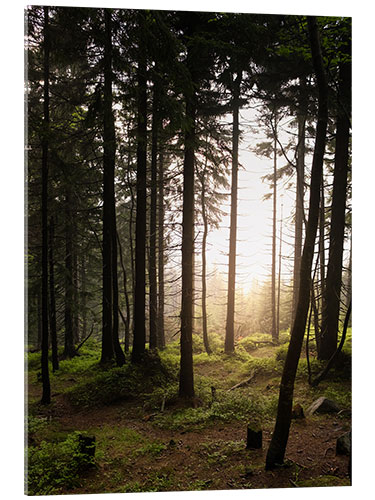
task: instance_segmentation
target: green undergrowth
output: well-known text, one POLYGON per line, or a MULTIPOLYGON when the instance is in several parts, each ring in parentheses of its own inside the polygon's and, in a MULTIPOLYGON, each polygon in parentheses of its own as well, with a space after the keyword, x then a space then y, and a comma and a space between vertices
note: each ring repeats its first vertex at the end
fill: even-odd
POLYGON ((58 442, 48 442, 44 440, 37 446, 29 446, 27 449, 27 481, 25 485, 25 489, 28 495, 46 495, 57 494, 80 485, 80 477, 83 471, 93 464, 93 459, 89 456, 81 451, 79 436, 83 434, 79 432, 73 432, 67 436, 65 440, 58 442))
POLYGON ((185 431, 197 430, 214 424, 218 422, 224 422, 226 423, 236 421, 260 423, 274 416, 277 405, 277 398, 273 395, 262 395, 255 389, 249 389, 240 391, 218 391, 213 401, 209 403, 201 402, 202 405, 197 408, 179 408, 157 414, 153 421, 155 425, 165 429, 185 431))
POLYGON ((88 408, 111 404, 121 400, 130 400, 158 387, 163 387, 175 379, 175 372, 172 366, 168 363, 164 363, 158 355, 147 352, 144 356, 143 362, 136 364, 128 362, 122 367, 102 367, 98 366, 98 370, 82 381, 67 389, 66 394, 70 402, 75 406, 88 408))

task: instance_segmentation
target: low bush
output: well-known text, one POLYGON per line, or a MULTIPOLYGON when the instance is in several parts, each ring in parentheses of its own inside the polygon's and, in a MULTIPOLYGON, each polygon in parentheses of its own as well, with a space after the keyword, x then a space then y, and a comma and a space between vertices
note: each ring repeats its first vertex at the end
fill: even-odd
POLYGON ((96 407, 111 404, 117 401, 131 399, 151 391, 156 387, 163 387, 175 379, 175 371, 169 364, 165 362, 156 354, 145 352, 144 359, 140 364, 127 363, 122 367, 118 367, 102 368, 96 375, 92 375, 89 379, 73 386, 65 391, 71 403, 76 406, 85 407, 96 407))
POLYGON ((75 487, 79 484, 79 479, 82 472, 88 466, 93 464, 93 458, 86 453, 82 453, 79 440, 79 431, 68 435, 65 441, 58 443, 48 443, 44 441, 37 447, 29 447, 27 451, 27 465, 26 490, 28 495, 44 495, 59 494, 64 490, 75 487))

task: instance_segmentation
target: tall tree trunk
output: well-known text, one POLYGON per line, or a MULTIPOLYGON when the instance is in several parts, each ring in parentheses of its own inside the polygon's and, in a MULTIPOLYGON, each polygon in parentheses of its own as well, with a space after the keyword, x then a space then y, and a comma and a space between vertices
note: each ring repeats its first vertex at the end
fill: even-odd
POLYGON ((196 112, 194 95, 188 95, 186 98, 186 120, 189 125, 187 125, 185 135, 185 145, 183 175, 183 209, 182 232, 182 290, 181 313, 181 346, 179 392, 179 396, 189 399, 194 397, 193 359, 192 352, 193 288, 193 259, 194 245, 193 241, 194 229, 194 174, 195 152, 195 128, 196 112))
POLYGON ((238 183, 238 154, 239 132, 239 107, 240 85, 242 77, 241 70, 237 75, 233 83, 233 120, 232 143, 232 167, 231 190, 230 236, 229 249, 228 284, 227 313, 226 323, 225 346, 225 353, 234 353, 234 326, 235 304, 235 285, 236 263, 237 222, 237 201, 238 195, 237 191, 238 183))
POLYGON ((298 138, 296 180, 296 202, 295 225, 294 254, 293 284, 292 315, 292 323, 293 325, 299 294, 299 284, 302 248, 303 225, 304 215, 304 174, 305 152, 305 139, 306 111, 304 105, 301 103, 301 109, 297 116, 298 124, 298 138))
POLYGON ((283 205, 281 205, 280 229, 280 233, 279 238, 280 236, 279 247, 279 259, 278 268, 279 266, 278 273, 278 282, 277 305, 276 324, 277 332, 277 338, 279 338, 280 326, 280 308, 281 286, 281 279, 282 257, 282 238, 283 230, 282 232, 283 226, 283 205))
POLYGON ((325 213, 324 178, 324 172, 322 176, 321 189, 320 211, 319 222, 319 244, 320 266, 320 293, 322 297, 325 295, 326 268, 325 249, 325 213))
POLYGON ((117 246, 117 237, 116 216, 114 187, 113 186, 112 231, 112 260, 112 293, 113 291, 112 299, 113 301, 112 306, 113 320, 112 335, 115 358, 117 366, 123 366, 125 363, 125 356, 120 344, 119 337, 119 303, 118 296, 119 298, 118 283, 118 269, 117 246))
POLYGON ((114 207, 113 208, 115 148, 116 148, 112 106, 112 50, 110 21, 111 13, 104 9, 105 27, 104 58, 104 98, 103 145, 103 251, 102 255, 103 261, 103 286, 102 309, 102 343, 101 362, 104 363, 112 360, 114 356, 113 333, 113 292, 114 288, 113 281, 113 221, 114 217, 113 213, 114 207))
MULTIPOLYGON (((332 200, 329 257, 325 289, 323 297, 323 302, 321 342, 321 348, 318 359, 330 359, 336 350, 338 337, 338 325, 340 310, 340 302, 342 279, 342 271, 343 249, 345 227, 346 197, 348 170, 350 130, 350 122, 346 110, 339 105, 337 119, 334 175, 332 200)), ((351 62, 340 63, 339 82, 339 102, 346 104, 350 102, 351 82, 351 62)))
POLYGON ((320 187, 322 174, 328 116, 328 89, 321 51, 316 17, 308 17, 308 24, 313 62, 318 84, 319 97, 318 118, 312 167, 310 189, 309 215, 306 230, 306 235, 301 262, 300 285, 299 297, 296 314, 291 333, 291 338, 285 362, 281 381, 277 414, 275 427, 267 454, 266 461, 266 469, 271 469, 283 463, 290 428, 294 386, 296 373, 304 336, 310 300, 311 282, 311 271, 319 214, 320 187))
POLYGON ((37 351, 41 351, 42 335, 42 298, 41 287, 38 287, 37 296, 37 305, 36 303, 37 309, 37 345, 36 347, 37 351))
POLYGON ((59 369, 57 342, 56 312, 55 288, 54 275, 54 257, 53 253, 54 239, 54 221, 53 217, 50 217, 49 232, 49 279, 50 301, 49 305, 50 327, 51 344, 52 352, 52 364, 53 372, 59 369))
POLYGON ((271 286, 271 294, 272 298, 271 302, 272 310, 272 341, 276 343, 278 342, 278 332, 276 314, 277 316, 276 307, 276 237, 277 213, 277 115, 275 110, 274 114, 273 135, 274 142, 273 147, 273 221, 272 244, 272 266, 271 277, 272 281, 271 286))
POLYGON ((117 232, 117 238, 119 250, 121 267, 123 272, 123 284, 125 301, 126 309, 126 317, 124 322, 125 328, 125 334, 124 338, 125 352, 129 352, 130 342, 130 304, 128 291, 127 286, 127 274, 125 264, 123 260, 122 246, 119 235, 117 232))
POLYGON ((158 140, 159 119, 158 114, 159 89, 158 76, 155 77, 153 92, 152 127, 152 139, 151 162, 151 191, 150 214, 150 241, 149 264, 149 287, 150 291, 149 316, 149 325, 150 329, 149 346, 151 350, 157 348, 157 314, 158 310, 157 305, 157 275, 156 256, 157 224, 157 162, 158 140))
POLYGON ((112 67, 112 27, 111 12, 108 8, 104 10, 105 26, 104 63, 104 99, 103 148, 104 153, 103 160, 104 177, 103 202, 103 311, 102 362, 108 361, 115 357, 118 366, 123 366, 125 358, 119 342, 118 299, 117 251, 116 211, 115 198, 115 163, 116 143, 113 108, 112 82, 113 78, 112 67))
POLYGON ((70 358, 74 356, 75 352, 74 348, 73 325, 73 264, 72 255, 73 251, 72 232, 72 201, 71 188, 67 180, 65 188, 66 192, 65 193, 65 308, 64 315, 65 339, 63 357, 66 358, 70 358))
POLYGON ((146 179, 147 145, 147 73, 146 44, 144 28, 145 21, 143 12, 139 10, 139 43, 137 76, 138 80, 138 121, 137 126, 138 130, 137 139, 137 189, 136 212, 136 230, 135 253, 135 285, 134 308, 134 326, 132 360, 134 362, 138 362, 145 350, 146 337, 145 326, 145 283, 146 279, 145 272, 146 264, 145 260, 146 256, 146 179))
POLYGON ((42 154, 42 198, 41 202, 42 220, 42 340, 41 367, 43 391, 41 401, 42 404, 49 404, 51 400, 50 380, 49 376, 48 357, 48 171, 49 125, 50 121, 49 114, 49 60, 50 48, 49 25, 49 8, 44 6, 44 82, 43 121, 42 154))
POLYGON ((160 151, 159 159, 158 194, 158 304, 157 327, 157 336, 159 349, 165 349, 164 316, 164 156, 163 151, 160 151))
POLYGON ((211 354, 212 351, 209 345, 207 323, 207 312, 206 297, 207 293, 206 288, 206 245, 208 230, 208 225, 205 202, 205 184, 206 180, 205 171, 202 175, 201 184, 201 202, 202 210, 203 228, 202 247, 201 251, 202 265, 202 318, 203 340, 205 348, 207 354, 211 354))
POLYGON ((73 335, 74 343, 77 344, 79 343, 79 314, 80 310, 79 305, 78 282, 78 261, 77 230, 77 216, 76 207, 74 201, 74 206, 72 226, 73 235, 72 242, 72 272, 73 294, 73 306, 72 310, 73 318, 73 335))
POLYGON ((86 263, 85 254, 86 253, 82 252, 81 257, 81 303, 82 325, 82 338, 85 339, 87 335, 87 301, 86 292, 87 294, 86 285, 86 263))

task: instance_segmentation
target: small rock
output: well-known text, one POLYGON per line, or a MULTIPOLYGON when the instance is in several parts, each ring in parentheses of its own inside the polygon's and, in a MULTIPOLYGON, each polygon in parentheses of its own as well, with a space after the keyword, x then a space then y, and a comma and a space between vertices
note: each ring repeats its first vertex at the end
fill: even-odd
POLYGON ((333 401, 328 399, 329 398, 321 397, 312 403, 312 404, 307 410, 307 415, 311 415, 316 412, 319 413, 338 413, 340 410, 339 406, 333 401))
POLYGON ((246 448, 249 449, 261 449, 262 447, 262 430, 257 429, 253 428, 249 425, 248 424, 247 431, 247 444, 246 448))

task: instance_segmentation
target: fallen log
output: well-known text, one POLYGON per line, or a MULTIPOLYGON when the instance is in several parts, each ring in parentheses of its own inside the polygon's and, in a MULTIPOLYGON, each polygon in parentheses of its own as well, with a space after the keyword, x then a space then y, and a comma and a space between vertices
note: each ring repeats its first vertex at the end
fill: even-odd
POLYGON ((253 371, 249 378, 231 387, 228 391, 231 391, 238 388, 243 387, 251 383, 252 381, 255 377, 255 371, 253 371))

